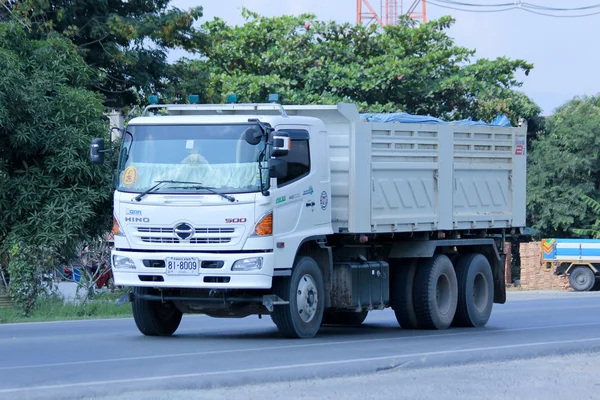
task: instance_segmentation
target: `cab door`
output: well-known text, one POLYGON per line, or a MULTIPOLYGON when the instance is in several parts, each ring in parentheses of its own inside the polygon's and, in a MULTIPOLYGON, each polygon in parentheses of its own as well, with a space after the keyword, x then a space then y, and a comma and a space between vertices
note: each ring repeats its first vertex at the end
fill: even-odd
MULTIPOLYGON (((310 137, 310 127, 279 125, 276 130, 285 132, 290 136, 291 147, 288 155, 281 158, 288 161, 288 173, 286 177, 277 179, 276 189, 272 190, 275 200, 273 216, 273 225, 275 240, 278 245, 288 249, 297 249, 305 238, 317 235, 319 231, 318 227, 330 223, 331 219, 329 185, 329 173, 324 174, 317 157, 312 157, 316 152, 315 148, 319 142, 318 138, 310 137)), ((290 267, 286 261, 282 263, 281 267, 290 267)))

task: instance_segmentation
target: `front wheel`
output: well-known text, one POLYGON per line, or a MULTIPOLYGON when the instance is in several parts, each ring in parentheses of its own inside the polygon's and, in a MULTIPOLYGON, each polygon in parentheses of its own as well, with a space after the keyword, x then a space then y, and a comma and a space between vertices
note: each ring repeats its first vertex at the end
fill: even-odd
POLYGON ((274 293, 284 300, 289 301, 289 304, 275 306, 272 316, 273 321, 282 335, 289 338, 309 338, 315 336, 320 328, 324 312, 324 285, 321 271, 312 257, 302 257, 295 263, 291 277, 278 277, 274 280, 273 287, 274 293))
POLYGON ((133 288, 134 297, 132 307, 134 320, 140 332, 148 336, 171 336, 178 328, 182 318, 182 312, 178 310, 172 302, 163 303, 159 301, 151 301, 142 299, 135 295, 152 294, 151 288, 138 287, 133 288))
POLYGON ((589 267, 583 266, 577 266, 570 272, 569 277, 569 283, 572 288, 576 291, 587 291, 591 290, 595 283, 595 276, 593 271, 589 267))

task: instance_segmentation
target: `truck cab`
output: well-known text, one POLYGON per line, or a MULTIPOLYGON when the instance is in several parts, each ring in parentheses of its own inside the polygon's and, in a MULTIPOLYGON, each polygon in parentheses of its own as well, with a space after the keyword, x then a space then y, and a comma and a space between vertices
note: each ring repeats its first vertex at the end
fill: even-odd
POLYGON ((328 161, 321 149, 328 148, 321 121, 311 118, 287 118, 258 115, 256 120, 275 129, 257 143, 248 143, 246 133, 260 133, 260 126, 244 117, 166 116, 134 118, 128 125, 124 133, 118 166, 116 189, 114 196, 115 246, 113 257, 116 284, 130 286, 152 286, 159 282, 167 287, 224 288, 269 288, 275 270, 291 268, 296 250, 306 237, 331 233, 331 218, 327 200, 329 188, 328 161), (274 138, 285 138, 287 144, 284 150, 273 147, 274 138), (273 159, 283 164, 284 173, 269 167, 273 159), (281 155, 272 157, 277 150, 281 155), (157 184, 153 190, 143 193, 157 184))

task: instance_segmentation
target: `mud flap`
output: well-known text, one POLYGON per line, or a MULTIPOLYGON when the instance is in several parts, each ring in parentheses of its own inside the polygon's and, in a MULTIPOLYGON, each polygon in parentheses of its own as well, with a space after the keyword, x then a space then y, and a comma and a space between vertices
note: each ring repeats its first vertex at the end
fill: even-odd
POLYGON ((504 304, 506 301, 506 283, 505 272, 506 254, 500 254, 496 262, 498 264, 493 268, 494 278, 494 303, 500 304, 504 304))

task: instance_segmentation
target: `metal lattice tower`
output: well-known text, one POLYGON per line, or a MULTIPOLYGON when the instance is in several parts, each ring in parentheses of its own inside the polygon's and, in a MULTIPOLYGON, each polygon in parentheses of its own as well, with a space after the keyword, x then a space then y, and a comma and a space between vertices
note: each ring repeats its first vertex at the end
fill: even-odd
POLYGON ((378 13, 371 3, 375 0, 357 0, 357 23, 366 23, 364 24, 376 23, 381 26, 396 25, 398 20, 399 15, 407 14, 411 18, 422 22, 426 22, 426 0, 414 0, 406 1, 409 5, 404 13, 404 6, 405 0, 380 0, 378 13), (419 4, 422 7, 417 12, 419 4))

